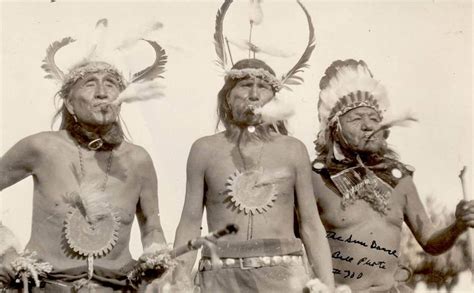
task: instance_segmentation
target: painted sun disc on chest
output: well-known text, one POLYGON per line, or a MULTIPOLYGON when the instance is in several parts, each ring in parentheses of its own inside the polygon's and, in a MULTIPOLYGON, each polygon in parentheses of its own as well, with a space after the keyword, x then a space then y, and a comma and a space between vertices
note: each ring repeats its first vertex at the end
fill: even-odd
POLYGON ((79 209, 74 208, 68 213, 65 224, 65 237, 70 248, 77 253, 83 256, 89 256, 100 257, 109 253, 118 241, 118 233, 120 225, 120 218, 111 212, 107 214, 96 223, 92 224, 84 216, 79 209))
POLYGON ((245 172, 236 171, 231 175, 229 177, 226 184, 226 195, 230 196, 230 199, 234 206, 246 214, 254 214, 267 212, 272 207, 277 195, 274 184, 266 184, 261 181, 263 174, 263 170, 250 170, 245 172))

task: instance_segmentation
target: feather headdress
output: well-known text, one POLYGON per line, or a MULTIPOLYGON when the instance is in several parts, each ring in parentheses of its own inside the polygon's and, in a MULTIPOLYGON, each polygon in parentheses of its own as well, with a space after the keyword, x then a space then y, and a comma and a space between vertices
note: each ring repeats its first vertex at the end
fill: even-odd
MULTIPOLYGON (((239 79, 248 76, 256 76, 269 81, 276 93, 283 88, 289 89, 289 85, 302 84, 303 78, 298 75, 306 68, 309 67, 308 62, 315 47, 314 29, 312 19, 304 5, 298 0, 296 1, 302 9, 307 19, 309 30, 309 36, 308 43, 302 55, 296 64, 285 74, 280 78, 275 77, 275 75, 268 72, 263 72, 263 69, 258 72, 252 68, 236 69, 232 67, 235 64, 228 64, 228 60, 232 58, 229 47, 229 58, 227 58, 226 49, 226 39, 223 32, 223 24, 226 13, 233 0, 225 0, 217 13, 215 26, 214 41, 217 58, 216 63, 226 72, 226 79, 239 79)), ((261 23, 263 16, 260 5, 260 1, 251 1, 250 22, 250 34, 249 41, 243 46, 249 49, 249 56, 252 51, 254 60, 256 52, 269 52, 270 55, 283 55, 287 56, 287 54, 283 54, 278 50, 269 49, 263 50, 253 44, 251 40, 251 32, 254 25, 261 23)))
POLYGON ((62 84, 62 88, 60 92, 61 97, 64 98, 68 87, 89 73, 103 71, 107 71, 116 76, 121 86, 122 93, 117 100, 121 102, 128 102, 140 100, 146 100, 163 96, 161 91, 162 87, 154 79, 159 78, 163 78, 162 74, 165 70, 165 65, 167 62, 167 56, 165 50, 155 41, 144 39, 144 36, 152 31, 162 27, 161 23, 156 23, 148 27, 141 33, 123 40, 121 43, 110 51, 104 52, 104 40, 108 23, 107 19, 100 19, 96 24, 95 38, 86 56, 66 73, 65 73, 56 65, 55 56, 58 50, 76 41, 69 36, 53 43, 48 47, 46 56, 41 67, 45 70, 47 74, 44 78, 54 79, 62 84), (106 61, 111 59, 108 55, 117 56, 117 53, 124 54, 124 51, 140 41, 145 41, 152 47, 155 53, 155 60, 153 64, 148 67, 133 74, 128 80, 124 76, 112 63, 106 61))
POLYGON ((326 132, 331 124, 340 116, 355 108, 363 106, 373 108, 383 118, 384 113, 388 110, 389 102, 385 88, 380 82, 375 79, 364 61, 358 61, 350 59, 343 61, 338 60, 334 62, 326 69, 325 74, 320 82, 320 90, 318 105, 318 109, 320 125, 320 130, 317 140, 317 144, 326 144, 326 132))

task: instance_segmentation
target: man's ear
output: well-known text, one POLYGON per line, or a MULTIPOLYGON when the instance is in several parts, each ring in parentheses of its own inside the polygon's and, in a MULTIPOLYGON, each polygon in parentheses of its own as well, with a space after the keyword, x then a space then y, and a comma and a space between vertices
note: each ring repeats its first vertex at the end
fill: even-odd
POLYGON ((64 104, 66 108, 71 115, 74 115, 74 109, 71 103, 71 99, 70 98, 66 98, 65 100, 64 98, 64 104))

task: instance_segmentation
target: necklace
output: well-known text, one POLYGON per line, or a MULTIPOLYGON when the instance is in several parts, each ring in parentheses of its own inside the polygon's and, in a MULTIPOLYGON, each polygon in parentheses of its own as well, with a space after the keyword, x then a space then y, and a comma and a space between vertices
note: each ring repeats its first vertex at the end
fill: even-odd
MULTIPOLYGON (((108 180, 109 175, 112 163, 113 155, 113 150, 111 150, 106 162, 106 169, 105 176, 100 189, 103 193, 105 191, 108 180)), ((76 145, 78 149, 79 160, 81 172, 81 181, 83 181, 86 175, 84 165, 82 152, 81 148, 79 144, 76 144, 76 145)))
POLYGON ((251 239, 253 234, 253 216, 257 214, 262 214, 266 212, 272 207, 277 195, 275 184, 272 184, 265 181, 263 167, 260 166, 264 148, 264 142, 262 142, 260 149, 258 153, 258 158, 254 166, 249 167, 240 146, 241 142, 242 133, 240 133, 237 143, 238 152, 243 165, 243 170, 236 170, 228 177, 224 194, 230 197, 230 200, 237 209, 244 212, 249 218, 248 222, 247 239, 251 239))
POLYGON ((67 214, 65 222, 64 236, 70 248, 79 255, 87 258, 88 270, 88 280, 92 279, 94 272, 94 258, 98 258, 107 255, 117 243, 120 226, 120 219, 118 215, 106 201, 105 192, 112 164, 113 154, 112 149, 106 161, 106 170, 104 179, 99 187, 85 188, 85 171, 83 155, 80 145, 76 144, 78 149, 78 153, 81 172, 80 186, 76 198, 67 214))

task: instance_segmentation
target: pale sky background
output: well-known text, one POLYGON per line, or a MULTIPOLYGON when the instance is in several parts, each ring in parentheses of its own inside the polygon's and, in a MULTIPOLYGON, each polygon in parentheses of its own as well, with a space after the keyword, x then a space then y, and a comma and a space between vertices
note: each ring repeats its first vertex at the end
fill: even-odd
MULTIPOLYGON (((100 3, 65 1, 59 0, 51 5, 47 0, 18 3, 1 1, 1 54, 0 155, 4 153, 20 139, 37 132, 50 130, 51 119, 55 111, 53 97, 58 88, 53 81, 43 79, 44 73, 40 67, 48 45, 67 36, 83 39, 91 35, 97 19, 108 18, 112 34, 121 35, 152 21, 161 21, 165 27, 151 36, 165 48, 169 57, 164 83, 166 97, 160 100, 123 105, 122 112, 135 144, 145 147, 152 156, 159 179, 159 197, 162 223, 168 243, 173 241, 184 199, 186 161, 192 142, 202 136, 214 133, 216 121, 216 96, 223 83, 222 71, 212 62, 216 59, 213 43, 214 18, 221 1, 176 1, 124 2, 105 1, 100 3)), ((400 154, 403 162, 416 167, 414 180, 422 197, 433 195, 451 211, 463 196, 458 175, 463 165, 472 166, 472 4, 468 1, 376 1, 371 2, 337 1, 325 2, 304 0, 315 25, 317 45, 310 62, 311 67, 304 72, 305 85, 294 87, 296 114, 290 121, 291 134, 306 143, 311 159, 315 156, 313 142, 319 127, 316 108, 319 79, 333 60, 352 58, 365 60, 375 77, 387 86, 394 114, 409 110, 415 113, 420 122, 408 128, 393 129, 389 142, 400 154)), ((270 64, 280 76, 297 61, 307 42, 307 27, 304 15, 295 1, 268 1, 263 2, 264 22, 254 30, 255 44, 269 45, 295 54, 289 58, 279 58, 257 55, 270 64)), ((31 227, 32 179, 28 178, 2 192, 0 199, 0 219, 16 233, 23 245, 28 242, 31 227)), ((225 33, 230 39, 244 40, 248 33, 248 1, 234 1, 224 24, 225 33)), ((133 70, 137 71, 153 63, 152 50, 142 43, 132 50, 133 70)), ((57 57, 58 65, 64 69, 71 65, 78 50, 74 44, 61 50, 57 57)), ((135 225, 131 245, 132 253, 136 256, 141 253, 140 237, 135 225)), ((247 53, 233 47, 234 60, 244 58, 247 53)))

